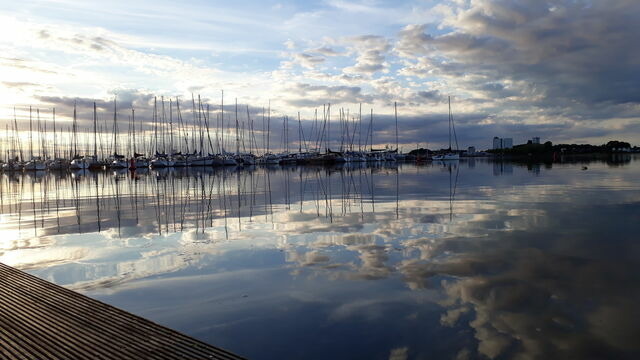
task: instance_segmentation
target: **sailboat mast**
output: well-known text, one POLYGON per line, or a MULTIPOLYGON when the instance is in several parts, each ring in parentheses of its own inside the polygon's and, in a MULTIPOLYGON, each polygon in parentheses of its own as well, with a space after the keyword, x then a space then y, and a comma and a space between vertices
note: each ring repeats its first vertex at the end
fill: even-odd
POLYGON ((373 109, 371 109, 370 112, 370 127, 369 125, 370 131, 370 143, 371 151, 373 151, 373 109))
POLYGON ((361 139, 362 137, 362 103, 360 103, 359 106, 359 132, 358 141, 359 141, 358 145, 358 149, 361 153, 362 149, 361 139))
POLYGON ((174 151, 173 146, 173 130, 172 111, 172 101, 170 98, 169 115, 169 122, 170 128, 169 132, 170 136, 170 146, 169 150, 172 155, 174 151))
POLYGON ((30 151, 30 160, 33 159, 33 139, 32 120, 32 108, 30 105, 29 112, 29 129, 30 151))
POLYGON ((247 120, 248 124, 247 124, 249 132, 249 154, 253 154, 253 145, 252 141, 255 141, 253 123, 253 119, 250 117, 249 106, 247 103, 247 120))
POLYGON ((221 144, 222 142, 221 148, 221 152, 223 156, 225 155, 225 151, 224 132, 224 90, 221 90, 221 144))
POLYGON ((161 119, 161 126, 162 146, 163 154, 166 154, 165 129, 166 117, 164 101, 164 97, 162 95, 161 97, 162 116, 161 119))
POLYGON ((300 112, 298 112, 298 116, 299 130, 299 153, 302 153, 302 138, 301 123, 300 112))
POLYGON ((270 101, 269 99, 268 107, 268 111, 267 132, 267 153, 269 153, 270 147, 270 114, 271 116, 270 107, 270 101))
POLYGON ((53 155, 54 159, 57 159, 58 157, 57 148, 57 144, 56 125, 56 121, 55 108, 53 108, 52 116, 53 118, 53 155))
POLYGON ((451 126, 452 128, 451 119, 451 107, 450 96, 448 96, 448 116, 449 134, 449 149, 447 150, 451 151, 452 147, 451 138, 451 126))
POLYGON ((154 96, 154 112, 153 116, 154 126, 154 150, 157 155, 158 152, 158 133, 157 114, 157 97, 154 96))
POLYGON ((117 147, 117 135, 118 131, 117 126, 117 110, 116 99, 114 96, 114 147, 113 151, 115 156, 117 153, 118 148, 117 147))
POLYGON ((137 155, 136 154, 136 138, 135 119, 135 110, 136 109, 132 108, 132 125, 133 131, 132 135, 133 141, 133 155, 134 159, 137 155))
MULTIPOLYGON (((46 149, 45 145, 46 131, 46 127, 45 128, 44 135, 43 137, 43 132, 42 125, 39 112, 39 109, 37 109, 37 120, 38 126, 39 150, 39 156, 41 156, 43 160, 46 159, 46 149)), ((46 122, 45 125, 46 126, 46 122)))
POLYGON ((397 107, 397 102, 394 102, 394 106, 395 122, 395 126, 396 144, 396 152, 398 149, 399 144, 398 135, 398 126, 397 107))
POLYGON ((240 152, 239 126, 238 117, 238 105, 237 98, 235 98, 235 120, 236 128, 235 133, 236 131, 236 154, 237 156, 240 152))
POLYGON ((97 113, 96 104, 94 101, 93 106, 93 120, 94 150, 94 160, 97 160, 97 148, 98 144, 97 139, 97 113))

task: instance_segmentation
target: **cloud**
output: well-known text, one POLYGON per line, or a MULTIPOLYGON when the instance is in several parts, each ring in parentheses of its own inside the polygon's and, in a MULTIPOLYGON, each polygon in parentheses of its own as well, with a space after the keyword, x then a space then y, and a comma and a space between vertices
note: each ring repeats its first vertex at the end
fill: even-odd
POLYGON ((321 47, 309 50, 309 52, 323 54, 321 55, 328 56, 340 56, 344 54, 344 52, 338 51, 330 47, 326 46, 321 47))
POLYGON ((362 94, 362 90, 360 87, 344 86, 337 86, 315 85, 302 83, 297 83, 287 88, 285 91, 292 95, 285 100, 289 105, 301 107, 315 107, 330 103, 358 103, 362 102, 366 103, 371 101, 373 97, 362 94))
POLYGON ((324 62, 325 58, 318 56, 311 55, 306 53, 297 53, 293 55, 294 62, 306 68, 311 69, 324 62))
POLYGON ((377 72, 386 72, 388 65, 385 60, 386 53, 392 48, 388 40, 384 37, 372 35, 365 35, 350 38, 346 40, 351 44, 350 51, 356 55, 356 64, 353 66, 345 68, 343 71, 348 74, 354 74, 371 75, 377 72))
POLYGON ((38 87, 41 85, 39 84, 28 82, 16 82, 4 81, 1 83, 5 86, 12 88, 17 88, 34 87, 38 87))
POLYGON ((408 25, 400 33, 395 49, 403 57, 418 59, 417 64, 408 66, 404 73, 416 72, 417 67, 459 76, 443 65, 460 64, 465 73, 481 74, 493 82, 507 80, 531 82, 543 90, 545 96, 541 105, 566 101, 614 103, 639 102, 640 98, 636 96, 640 84, 629 75, 640 70, 640 63, 636 60, 640 54, 639 49, 628 49, 628 43, 640 29, 636 20, 640 14, 640 7, 636 1, 621 1, 612 6, 601 3, 586 4, 569 1, 525 1, 518 3, 507 1, 476 1, 469 4, 454 7, 454 15, 444 20, 444 24, 452 27, 453 31, 438 35, 428 34, 426 25, 408 25), (446 58, 445 64, 437 58, 446 58))

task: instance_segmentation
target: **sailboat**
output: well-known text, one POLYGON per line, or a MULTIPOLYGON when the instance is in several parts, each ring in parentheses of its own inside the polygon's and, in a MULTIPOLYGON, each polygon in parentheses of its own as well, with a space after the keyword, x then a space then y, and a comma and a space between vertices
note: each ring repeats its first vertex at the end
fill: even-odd
MULTIPOLYGON (((72 170, 84 170, 88 169, 91 163, 91 158, 84 156, 79 155, 77 151, 77 118, 76 105, 74 102, 73 125, 72 124, 73 132, 73 158, 68 166, 72 170)), ((95 115, 95 107, 94 109, 94 117, 95 115)))
MULTIPOLYGON (((455 128, 453 124, 453 119, 451 111, 451 106, 450 97, 448 98, 449 106, 449 147, 446 153, 433 156, 432 160, 443 161, 459 160, 459 154, 452 151, 451 144, 452 146, 451 137, 451 131, 453 127, 455 133, 455 128)), ((457 138, 456 143, 457 145, 457 138)))
MULTIPOLYGON (((32 111, 30 106, 29 114, 30 128, 29 132, 30 142, 30 159, 24 166, 24 170, 31 171, 39 171, 46 170, 46 165, 41 156, 34 156, 33 145, 33 138, 32 119, 32 115, 31 117, 32 111)), ((38 118, 39 121, 39 115, 38 118)), ((42 151, 42 149, 39 150, 42 151)))
POLYGON ((126 160, 124 155, 120 155, 117 153, 118 149, 117 142, 118 133, 117 120, 117 114, 116 99, 114 99, 114 112, 113 135, 113 154, 110 160, 109 167, 112 169, 124 169, 128 168, 128 164, 126 160))
POLYGON ((133 149, 133 157, 130 162, 129 167, 132 170, 140 168, 146 168, 149 166, 149 162, 146 157, 142 154, 137 152, 136 144, 137 144, 136 138, 135 115, 135 111, 136 110, 132 109, 132 117, 131 115, 132 123, 132 133, 133 143, 132 141, 133 149))
MULTIPOLYGON (((2 171, 6 172, 21 171, 22 169, 22 161, 21 163, 22 155, 22 148, 18 149, 20 145, 19 141, 17 141, 18 137, 17 132, 17 122, 14 107, 14 115, 13 132, 10 143, 11 144, 10 148, 12 149, 10 157, 7 149, 7 162, 2 165, 2 171), (15 152, 19 152, 20 156, 15 152)), ((7 127, 7 138, 9 138, 8 131, 7 127)))

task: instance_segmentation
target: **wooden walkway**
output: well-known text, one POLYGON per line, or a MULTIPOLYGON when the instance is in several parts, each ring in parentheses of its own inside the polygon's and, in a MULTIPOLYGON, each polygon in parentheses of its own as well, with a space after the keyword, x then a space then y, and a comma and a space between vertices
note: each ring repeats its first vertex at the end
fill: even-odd
POLYGON ((242 359, 240 357, 134 315, 0 263, 0 358, 5 359, 242 359))

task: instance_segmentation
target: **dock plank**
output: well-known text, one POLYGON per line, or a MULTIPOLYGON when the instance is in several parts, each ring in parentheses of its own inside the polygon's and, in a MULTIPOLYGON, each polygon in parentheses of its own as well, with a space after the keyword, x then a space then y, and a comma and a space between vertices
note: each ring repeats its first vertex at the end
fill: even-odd
POLYGON ((0 263, 0 357, 10 359, 204 359, 217 359, 234 360, 243 358, 225 350, 210 345, 140 317, 0 263))

